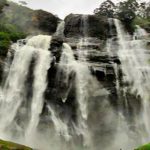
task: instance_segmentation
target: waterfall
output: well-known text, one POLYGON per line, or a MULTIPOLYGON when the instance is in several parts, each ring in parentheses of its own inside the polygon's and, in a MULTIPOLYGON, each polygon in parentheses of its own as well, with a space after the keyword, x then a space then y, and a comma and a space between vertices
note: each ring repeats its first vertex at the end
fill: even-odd
POLYGON ((87 45, 89 44, 88 39, 88 15, 83 15, 82 18, 81 24, 81 28, 83 36, 79 39, 79 41, 77 45, 78 54, 79 60, 86 61, 88 52, 87 51, 87 45))
POLYGON ((130 85, 130 91, 132 94, 136 94, 137 97, 140 96, 142 104, 142 109, 140 114, 142 114, 140 116, 136 115, 135 118, 135 127, 142 137, 142 143, 147 142, 150 140, 150 136, 148 134, 150 130, 150 121, 149 117, 150 109, 150 104, 149 99, 150 101, 150 95, 149 93, 150 89, 149 85, 150 77, 150 71, 149 60, 148 51, 146 48, 146 42, 140 38, 146 36, 146 31, 138 26, 135 34, 137 38, 133 40, 132 39, 125 31, 120 21, 114 18, 114 22, 116 27, 118 39, 119 48, 118 53, 119 58, 121 62, 121 67, 124 74, 123 77, 124 82, 128 82, 130 85), (142 128, 143 124, 145 127, 145 132, 142 128))
POLYGON ((63 37, 64 35, 64 30, 65 22, 63 21, 61 21, 58 25, 55 35, 58 36, 63 37))
POLYGON ((51 57, 50 53, 48 50, 48 49, 50 45, 51 37, 49 36, 40 36, 32 38, 33 41, 29 41, 29 45, 31 42, 31 46, 32 45, 36 43, 36 41, 38 41, 37 45, 33 48, 36 48, 36 54, 35 54, 37 58, 36 59, 34 74, 33 92, 32 102, 31 107, 31 119, 30 119, 28 127, 26 133, 27 138, 31 137, 34 133, 35 132, 39 122, 39 117, 42 112, 43 106, 44 101, 43 94, 46 88, 47 84, 47 72, 50 67, 50 64, 52 60, 51 57))
POLYGON ((106 47, 103 49, 100 48, 104 42, 92 37, 88 35, 89 26, 88 21, 88 15, 83 15, 81 18, 80 30, 82 35, 79 39, 73 38, 65 38, 64 32, 65 22, 61 21, 58 26, 53 38, 51 36, 41 35, 30 37, 24 40, 21 40, 11 46, 15 53, 13 61, 8 58, 8 65, 5 72, 4 85, 0 87, 0 138, 28 145, 36 149, 51 150, 75 150, 79 149, 90 150, 97 150, 102 149, 107 150, 132 149, 138 145, 149 141, 150 122, 149 115, 150 111, 149 94, 150 69, 148 51, 146 48, 146 40, 147 32, 138 25, 133 36, 128 34, 119 20, 115 19, 109 19, 110 31, 110 36, 106 43, 106 47))
MULTIPOLYGON (((2 91, 3 97, 0 102, 0 109, 1 107, 0 114, 0 136, 4 138, 9 139, 15 140, 14 132, 16 129, 16 133, 22 132, 22 131, 26 134, 30 135, 28 138, 35 133, 39 122, 39 117, 42 110, 44 100, 43 98, 43 94, 45 90, 46 86, 46 83, 47 71, 50 66, 51 58, 50 53, 48 50, 50 44, 51 38, 50 36, 39 35, 28 39, 26 39, 26 44, 23 42, 18 41, 18 43, 17 43, 12 46, 15 50, 15 54, 14 59, 11 66, 10 65, 10 70, 7 76, 4 87, 2 87, 2 91), (28 76, 30 73, 29 71, 31 63, 34 57, 35 61, 34 77, 33 90, 33 94, 31 102, 30 120, 27 123, 25 120, 21 120, 21 117, 19 122, 24 122, 24 127, 20 126, 17 121, 18 113, 22 107, 23 104, 28 103, 29 103, 29 101, 26 96, 27 89, 26 84, 28 76)), ((24 114, 28 119, 28 113, 27 115, 25 110, 24 114)), ((25 108, 28 109, 29 111, 29 108, 25 108)))
MULTIPOLYGON (((73 63, 75 63, 75 61, 72 49, 71 48, 67 43, 63 43, 63 51, 60 60, 59 64, 59 68, 57 72, 57 80, 60 81, 61 81, 67 85, 67 92, 66 90, 64 95, 63 90, 63 88, 61 92, 63 93, 61 98, 63 103, 66 103, 68 95, 70 89, 69 85, 73 84, 72 83, 70 84, 71 81, 69 79, 70 74, 73 70, 73 63), (63 76, 62 76, 61 72, 62 73, 63 71, 63 76)), ((66 121, 61 119, 58 113, 55 109, 55 106, 51 106, 50 104, 47 105, 49 112, 50 112, 52 121, 54 125, 55 131, 56 129, 56 135, 57 133, 58 137, 60 136, 65 137, 66 141, 69 141, 71 138, 71 136, 69 132, 69 127, 66 121)), ((59 84, 61 84, 60 82, 59 84)))
POLYGON ((53 108, 49 105, 48 104, 48 109, 51 114, 51 117, 54 124, 55 129, 58 134, 58 136, 64 136, 67 141, 69 141, 71 137, 69 134, 68 128, 67 124, 60 119, 56 114, 54 110, 55 109, 51 109, 53 108))
POLYGON ((1 100, 0 105, 1 110, 0 111, 0 119, 1 125, 0 123, 1 134, 6 132, 6 128, 10 126, 14 120, 18 110, 20 106, 24 99, 24 94, 23 94, 25 90, 24 84, 28 73, 28 69, 34 52, 34 49, 28 44, 24 46, 22 43, 22 46, 16 45, 16 53, 12 64, 7 78, 4 86, 2 90, 4 99, 1 100))
MULTIPOLYGON (((92 78, 90 74, 90 72, 86 64, 76 61, 74 57, 74 54, 71 48, 68 44, 64 43, 63 46, 64 46, 62 55, 61 59, 60 64, 66 71, 66 75, 67 83, 68 83, 69 76, 71 72, 74 72, 76 75, 75 83, 76 85, 76 95, 78 106, 78 115, 77 113, 78 121, 78 125, 74 128, 76 128, 76 132, 80 135, 82 135, 84 138, 85 145, 87 145, 90 143, 89 134, 89 133, 86 121, 88 117, 88 110, 87 106, 88 102, 88 94, 87 89, 89 84, 89 80, 92 78)), ((64 101, 65 103, 65 100, 64 101)))
POLYGON ((137 28, 134 35, 137 39, 146 38, 148 35, 146 31, 138 25, 136 25, 136 29, 137 28))

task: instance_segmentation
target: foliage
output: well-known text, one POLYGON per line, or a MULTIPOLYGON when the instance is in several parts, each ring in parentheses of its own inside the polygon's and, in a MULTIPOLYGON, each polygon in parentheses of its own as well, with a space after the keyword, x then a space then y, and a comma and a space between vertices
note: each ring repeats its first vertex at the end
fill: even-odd
POLYGON ((5 9, 4 13, 1 15, 0 22, 3 22, 5 24, 10 24, 8 25, 12 24, 16 26, 14 27, 18 27, 16 28, 25 32, 28 32, 30 29, 32 18, 32 16, 33 10, 24 6, 20 5, 17 4, 11 1, 8 2, 9 6, 7 9, 5 9))
POLYGON ((5 40, 1 40, 3 41, 0 41, 0 55, 2 56, 6 56, 8 49, 10 45, 10 41, 5 40))
POLYGON ((139 25, 140 25, 144 28, 148 29, 149 32, 150 30, 150 2, 140 2, 137 0, 128 0, 122 1, 115 5, 111 0, 106 0, 101 4, 99 8, 95 9, 94 13, 97 15, 104 16, 108 18, 112 17, 117 18, 123 22, 127 30, 131 33, 133 32, 136 24, 139 25))
MULTIPOLYGON (((5 11, 2 16, 1 14, 0 22, 2 22, 15 25, 20 30, 29 34, 34 34, 44 32, 52 34, 56 31, 57 24, 59 20, 56 16, 48 12, 40 10, 33 10, 25 6, 21 5, 19 5, 11 1, 8 1, 9 6, 7 10, 6 8, 5 11)), ((20 1, 21 3, 23 2, 24 4, 24 1, 20 1)))
POLYGON ((5 141, 0 140, 0 149, 5 150, 33 150, 31 148, 21 145, 11 142, 5 141))
POLYGON ((146 26, 150 26, 150 19, 148 19, 137 16, 134 20, 133 23, 134 25, 138 25, 142 27, 146 26))
POLYGON ((119 3, 117 15, 118 15, 119 19, 123 21, 124 22, 128 22, 128 23, 132 22, 135 18, 136 16, 136 12, 139 5, 136 0, 126 0, 128 1, 121 2, 119 3))
POLYGON ((100 7, 94 10, 94 13, 101 16, 106 16, 112 18, 114 15, 115 9, 115 5, 111 0, 107 0, 103 2, 100 6, 100 7))
POLYGON ((1 14, 4 7, 5 6, 7 6, 7 1, 5 0, 0 0, 0 12, 1 14))
POLYGON ((25 38, 26 36, 27 35, 22 32, 21 31, 14 23, 14 25, 10 23, 7 23, 7 19, 5 18, 3 18, 4 13, 2 13, 2 11, 4 7, 4 6, 8 6, 7 1, 5 0, 0 0, 0 14, 1 12, 0 21, 0 56, 6 56, 11 43, 14 42, 15 42, 19 39, 25 38))
POLYGON ((9 24, 0 24, 0 55, 2 56, 6 56, 8 50, 10 46, 11 42, 15 42, 19 39, 25 38, 26 35, 23 33, 17 30, 18 29, 14 26, 9 24))
POLYGON ((150 144, 146 144, 146 145, 140 147, 134 150, 150 150, 150 144))

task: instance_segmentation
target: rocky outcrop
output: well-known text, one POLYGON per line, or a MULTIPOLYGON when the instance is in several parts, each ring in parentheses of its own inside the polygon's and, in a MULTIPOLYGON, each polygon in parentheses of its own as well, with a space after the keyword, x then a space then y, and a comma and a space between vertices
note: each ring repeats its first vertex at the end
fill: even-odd
MULTIPOLYGON (((27 7, 20 5, 17 4, 11 1, 8 2, 8 5, 7 5, 5 0, 0 0, 0 8, 1 10, 4 6, 3 12, 2 14, 0 9, 0 23, 2 20, 4 25, 7 24, 5 25, 9 28, 3 29, 2 27, 4 26, 0 26, 2 31, 7 29, 7 30, 11 30, 12 32, 8 38, 9 40, 1 39, 1 46, 2 48, 3 45, 4 49, 1 48, 0 56, 0 82, 2 81, 3 71, 3 69, 8 50, 10 46, 10 44, 13 44, 8 40, 15 42, 20 38, 25 38, 26 35, 46 34, 54 34, 56 31, 57 25, 60 20, 60 19, 51 13, 41 10, 33 10, 27 7), (21 34, 25 33, 25 34, 21 36, 21 34), (5 5, 9 7, 4 7, 5 5), (11 37, 14 39, 9 39, 11 37), (19 34, 20 32, 20 36, 19 38, 19 34), (16 27, 17 29, 17 30, 15 29, 16 27)), ((1 37, 2 36, 3 36, 5 37, 9 35, 6 32, 6 35, 2 33, 1 37)))
POLYGON ((49 34, 51 34, 55 33, 57 26, 58 22, 60 19, 51 13, 41 10, 36 10, 33 12, 32 21, 34 26, 38 29, 49 34))
POLYGON ((55 56, 55 60, 53 61, 59 62, 62 52, 63 40, 63 38, 57 36, 53 36, 51 42, 50 47, 49 51, 50 50, 53 56, 54 58, 55 56))
POLYGON ((55 33, 57 26, 57 25, 60 20, 57 16, 53 15, 52 13, 41 10, 33 10, 27 7, 20 5, 19 5, 15 3, 10 1, 8 4, 9 4, 9 7, 5 7, 3 15, 0 18, 0 19, 8 21, 5 23, 12 24, 13 24, 17 26, 20 30, 25 32, 31 35, 34 34, 32 35, 43 33, 47 34, 51 34, 55 33))
POLYGON ((99 17, 95 15, 89 15, 73 14, 69 14, 65 19, 65 28, 64 33, 66 37, 79 37, 83 36, 96 37, 102 39, 106 39, 108 33, 109 27, 108 23, 107 18, 103 17, 99 17), (85 22, 83 21, 86 21, 87 25, 87 29, 83 29, 82 26, 86 25, 84 24, 85 22), (86 34, 88 35, 83 35, 86 34))

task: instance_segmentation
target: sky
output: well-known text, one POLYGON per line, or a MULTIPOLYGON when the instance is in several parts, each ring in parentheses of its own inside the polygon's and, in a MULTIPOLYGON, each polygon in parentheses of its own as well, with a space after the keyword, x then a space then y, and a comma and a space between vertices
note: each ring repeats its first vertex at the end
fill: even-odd
MULTIPOLYGON (((27 6, 33 9, 43 9, 52 13, 59 16, 62 19, 67 15, 71 13, 84 14, 92 14, 94 10, 94 9, 99 7, 100 3, 101 3, 105 0, 22 0, 25 1, 29 4, 27 6)), ((119 2, 121 0, 112 0, 115 2, 119 2)), ((17 2, 20 0, 13 0, 11 1, 17 2)))
MULTIPOLYGON (((89 14, 93 13, 93 10, 98 7, 103 0, 22 0, 25 1, 29 4, 27 6, 34 9, 43 9, 57 15, 61 18, 63 19, 65 16, 71 13, 76 13, 89 14)), ((20 0, 13 0, 11 1, 17 2, 20 0)))

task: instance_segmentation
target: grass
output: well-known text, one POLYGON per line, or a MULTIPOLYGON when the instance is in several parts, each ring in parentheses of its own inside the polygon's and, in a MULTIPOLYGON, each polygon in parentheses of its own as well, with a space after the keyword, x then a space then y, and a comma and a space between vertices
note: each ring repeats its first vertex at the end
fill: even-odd
POLYGON ((33 149, 22 145, 11 142, 7 141, 0 140, 0 150, 33 150, 33 149))
POLYGON ((136 149, 134 150, 150 150, 150 143, 148 144, 147 144, 136 149))

